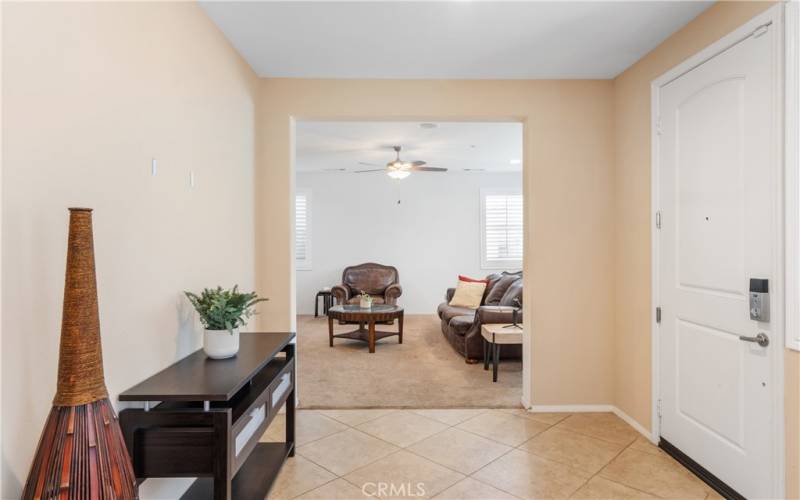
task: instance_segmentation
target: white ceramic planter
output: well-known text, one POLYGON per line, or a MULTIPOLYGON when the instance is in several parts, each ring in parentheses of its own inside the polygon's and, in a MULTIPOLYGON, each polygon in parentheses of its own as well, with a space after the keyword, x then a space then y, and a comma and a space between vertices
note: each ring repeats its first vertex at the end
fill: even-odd
POLYGON ((370 300, 365 300, 361 299, 360 302, 360 307, 364 309, 370 309, 372 305, 372 301, 370 300))
POLYGON ((239 328, 233 330, 233 333, 227 330, 204 330, 204 351, 209 358, 216 359, 223 359, 232 357, 236 355, 239 349, 239 328))

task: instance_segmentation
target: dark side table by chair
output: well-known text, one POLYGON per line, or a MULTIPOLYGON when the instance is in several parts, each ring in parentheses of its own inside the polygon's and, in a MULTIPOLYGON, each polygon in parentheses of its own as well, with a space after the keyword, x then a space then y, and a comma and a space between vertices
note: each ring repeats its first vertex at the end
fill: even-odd
POLYGON ((323 314, 327 315, 328 311, 333 304, 333 298, 331 290, 322 290, 317 293, 315 299, 315 312, 314 317, 318 317, 318 312, 319 298, 322 297, 323 299, 323 314))

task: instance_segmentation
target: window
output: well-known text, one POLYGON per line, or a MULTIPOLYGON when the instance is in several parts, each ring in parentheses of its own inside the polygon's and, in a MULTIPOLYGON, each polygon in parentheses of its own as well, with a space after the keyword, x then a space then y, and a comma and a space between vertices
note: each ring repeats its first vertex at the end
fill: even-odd
POLYGON ((522 267, 523 249, 523 199, 521 193, 517 190, 513 191, 481 190, 481 266, 485 269, 518 269, 522 267))
POLYGON ((311 195, 310 191, 297 191, 295 198, 295 262, 297 270, 311 270, 311 195))

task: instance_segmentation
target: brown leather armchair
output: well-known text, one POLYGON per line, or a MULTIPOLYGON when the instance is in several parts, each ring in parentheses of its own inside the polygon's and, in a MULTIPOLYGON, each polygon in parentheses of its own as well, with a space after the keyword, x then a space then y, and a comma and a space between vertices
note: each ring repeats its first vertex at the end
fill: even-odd
POLYGON ((365 263, 354 266, 346 267, 343 272, 342 279, 342 284, 332 287, 332 293, 338 304, 357 304, 360 300, 360 294, 362 290, 372 296, 374 304, 395 304, 402 293, 402 288, 399 284, 399 274, 396 268, 375 263, 365 263))

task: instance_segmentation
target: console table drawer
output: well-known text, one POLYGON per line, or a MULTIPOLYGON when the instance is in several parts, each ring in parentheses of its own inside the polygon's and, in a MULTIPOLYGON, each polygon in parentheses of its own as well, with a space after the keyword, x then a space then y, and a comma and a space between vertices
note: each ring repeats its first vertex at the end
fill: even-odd
POLYGON ((294 377, 294 360, 290 360, 279 374, 270 385, 268 390, 269 396, 270 413, 274 416, 286 401, 288 394, 292 393, 295 384, 294 377))
POLYGON ((139 477, 180 476, 194 476, 200 474, 211 474, 214 470, 214 458, 213 453, 215 437, 214 429, 206 427, 186 428, 154 427, 137 431, 134 441, 135 473, 139 477))

